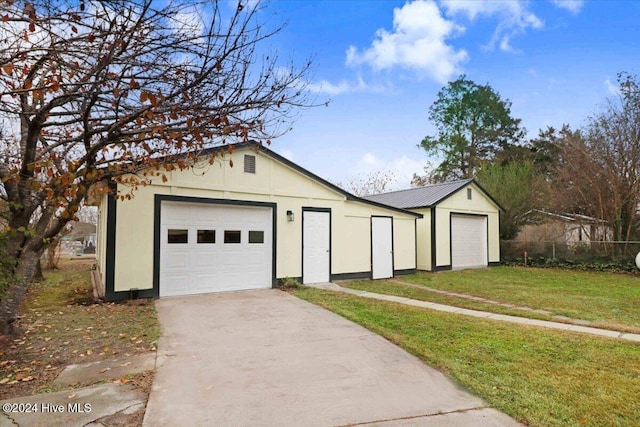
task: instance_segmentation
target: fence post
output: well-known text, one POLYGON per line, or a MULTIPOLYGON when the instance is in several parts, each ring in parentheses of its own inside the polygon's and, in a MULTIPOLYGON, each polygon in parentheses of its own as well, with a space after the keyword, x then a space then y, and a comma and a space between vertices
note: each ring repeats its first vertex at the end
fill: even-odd
POLYGON ((552 242, 552 259, 556 260, 556 253, 555 242, 552 242))

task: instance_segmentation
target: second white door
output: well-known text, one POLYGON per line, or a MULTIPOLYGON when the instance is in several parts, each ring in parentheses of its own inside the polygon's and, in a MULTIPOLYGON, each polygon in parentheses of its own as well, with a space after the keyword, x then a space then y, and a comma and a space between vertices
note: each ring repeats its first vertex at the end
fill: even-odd
POLYGON ((372 253, 372 279, 378 279, 393 277, 393 243, 392 218, 388 217, 371 217, 372 253))

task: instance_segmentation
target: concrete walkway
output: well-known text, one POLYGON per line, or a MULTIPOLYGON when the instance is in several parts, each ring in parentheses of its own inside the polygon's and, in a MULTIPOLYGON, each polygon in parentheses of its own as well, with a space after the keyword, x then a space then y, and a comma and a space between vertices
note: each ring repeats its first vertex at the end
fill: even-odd
MULTIPOLYGON (((63 391, 20 397, 1 401, 0 427, 81 427, 126 426, 139 425, 143 417, 147 398, 147 394, 134 387, 117 381, 112 383, 105 383, 79 388, 74 388, 63 391)), ((64 388, 120 379, 128 375, 132 375, 154 370, 156 357, 155 352, 107 359, 81 364, 67 366, 53 382, 55 388, 64 388)))
POLYGON ((411 287, 425 291, 468 300, 502 307, 518 311, 535 313, 550 316, 552 321, 559 321, 562 323, 570 323, 585 326, 590 326, 591 322, 586 320, 574 319, 564 316, 554 315, 551 311, 540 309, 535 309, 525 306, 519 306, 514 304, 506 303, 466 294, 442 290, 406 282, 396 279, 389 280, 390 281, 406 287, 411 287))
POLYGON ((509 315, 499 314, 488 312, 463 308, 430 302, 383 294, 374 293, 360 290, 345 288, 333 283, 323 283, 319 284, 311 284, 306 286, 329 290, 336 291, 367 298, 394 302, 412 306, 475 317, 526 325, 537 326, 553 329, 575 332, 620 339, 637 342, 640 342, 640 334, 628 333, 573 324, 541 320, 509 315))
POLYGON ((331 312, 278 290, 272 289, 160 299, 155 303, 163 333, 159 343, 155 377, 148 403, 143 425, 150 427, 175 426, 358 426, 519 426, 514 420, 487 405, 483 400, 464 390, 443 374, 381 337, 331 312))
POLYGON ((2 411, 0 418, 0 427, 87 427, 124 426, 129 424, 130 417, 144 410, 146 397, 144 393, 127 384, 113 384, 109 383, 89 387, 24 397, 1 401, 2 411))

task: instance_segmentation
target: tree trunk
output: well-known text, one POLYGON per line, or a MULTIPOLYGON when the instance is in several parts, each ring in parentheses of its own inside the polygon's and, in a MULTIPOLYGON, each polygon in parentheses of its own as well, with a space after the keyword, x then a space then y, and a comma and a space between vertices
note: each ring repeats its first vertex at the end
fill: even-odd
POLYGON ((7 336, 13 335, 14 331, 14 323, 17 318, 17 312, 23 300, 27 290, 35 274, 40 257, 39 253, 24 248, 17 262, 15 273, 15 280, 7 289, 2 300, 0 302, 0 334, 7 336))
POLYGON ((36 269, 34 275, 33 280, 38 281, 40 281, 44 279, 44 277, 42 271, 42 267, 41 258, 38 258, 37 264, 36 265, 36 269))

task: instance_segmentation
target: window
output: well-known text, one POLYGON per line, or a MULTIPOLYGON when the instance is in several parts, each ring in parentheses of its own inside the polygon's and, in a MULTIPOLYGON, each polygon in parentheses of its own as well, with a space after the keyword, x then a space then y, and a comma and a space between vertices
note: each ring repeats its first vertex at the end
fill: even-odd
POLYGON ((264 231, 249 231, 249 242, 250 244, 255 243, 264 243, 264 231))
POLYGON ((224 242, 225 244, 230 243, 241 243, 241 232, 238 230, 225 230, 224 233, 224 242))
POLYGON ((215 243, 215 230, 198 230, 197 233, 197 244, 215 243))
POLYGON ((169 229, 167 237, 167 243, 171 244, 188 243, 188 229, 169 229))
POLYGON ((472 200, 472 190, 471 188, 467 188, 467 198, 468 200, 472 200))
POLYGON ((244 172, 246 173, 250 173, 255 174, 256 172, 256 156, 252 155, 244 155, 244 172))

